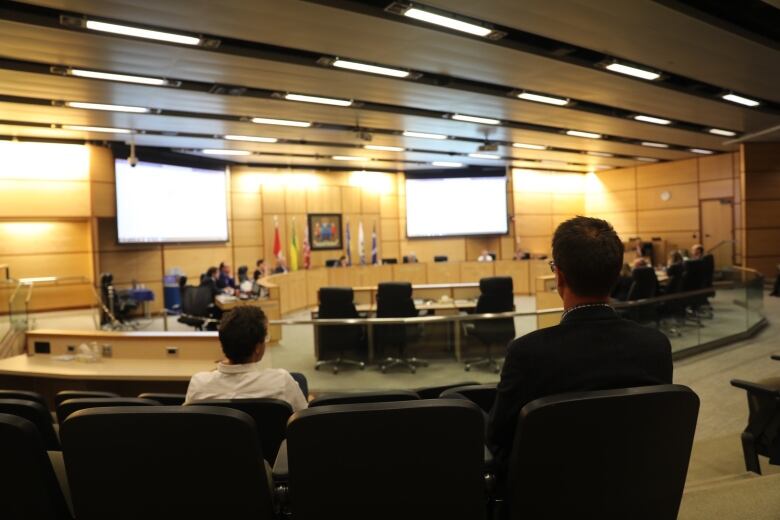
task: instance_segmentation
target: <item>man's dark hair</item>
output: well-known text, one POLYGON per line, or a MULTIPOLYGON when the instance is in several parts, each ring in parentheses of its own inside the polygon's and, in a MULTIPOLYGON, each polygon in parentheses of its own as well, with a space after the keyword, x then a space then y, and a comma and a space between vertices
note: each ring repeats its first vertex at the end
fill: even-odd
POLYGON ((244 363, 250 359, 258 344, 265 341, 267 333, 267 323, 265 314, 259 307, 249 306, 240 306, 226 314, 221 320, 218 333, 223 352, 230 361, 237 364, 244 363))
POLYGON ((581 216, 577 216, 560 224, 554 233, 552 245, 553 257, 556 267, 562 271, 568 284, 577 296, 604 296, 609 294, 617 281, 623 264, 624 245, 610 224, 605 220, 581 216))
POLYGON ((218 268, 213 266, 208 268, 206 273, 207 277, 212 277, 218 272, 218 268))
POLYGON ((259 259, 258 261, 257 259, 256 266, 260 266, 263 262, 264 264, 264 259, 259 259))

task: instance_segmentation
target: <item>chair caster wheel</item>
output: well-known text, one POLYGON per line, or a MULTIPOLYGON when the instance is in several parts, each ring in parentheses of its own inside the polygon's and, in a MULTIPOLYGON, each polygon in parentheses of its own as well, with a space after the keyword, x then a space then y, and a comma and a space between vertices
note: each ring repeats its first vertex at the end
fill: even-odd
POLYGON ((332 371, 334 375, 338 374, 339 370, 338 367, 334 366, 333 370, 332 371))
POLYGON ((380 367, 380 369, 382 373, 386 373, 386 368, 387 370, 386 365, 385 367, 384 365, 380 367))
POLYGON ((471 366, 467 364, 467 366, 466 364, 464 368, 465 370, 466 371, 470 371, 471 367, 471 366))
POLYGON ((361 362, 359 366, 360 369, 363 370, 364 370, 366 365, 364 365, 366 364, 361 362))

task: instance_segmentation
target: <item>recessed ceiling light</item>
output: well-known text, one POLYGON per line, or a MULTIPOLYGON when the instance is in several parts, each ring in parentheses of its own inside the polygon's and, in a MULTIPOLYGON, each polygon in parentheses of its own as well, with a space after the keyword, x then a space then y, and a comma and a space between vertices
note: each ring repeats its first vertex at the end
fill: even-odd
POLYGON ((711 128, 707 130, 710 133, 716 135, 731 137, 736 136, 736 132, 715 128, 711 128))
POLYGON ((539 150, 545 150, 547 147, 543 145, 524 143, 518 143, 516 142, 512 144, 513 147, 522 149, 539 150))
POLYGON ((69 130, 90 132, 111 133, 127 134, 133 132, 128 129, 108 127, 104 127, 83 125, 63 125, 62 128, 69 130))
POLYGON ((522 92, 517 94, 518 98, 525 100, 554 105, 559 106, 563 106, 569 104, 569 99, 564 98, 560 98, 544 95, 527 92, 522 92))
POLYGON ((608 70, 622 74, 640 78, 647 80, 654 80, 659 78, 660 74, 635 67, 622 64, 616 62, 605 66, 608 70))
POLYGON ((633 117, 635 120, 650 123, 662 125, 667 125, 671 124, 671 120, 651 116, 643 115, 637 115, 633 117))
POLYGON ((335 155, 331 157, 333 160, 346 161, 366 161, 371 159, 369 158, 354 156, 339 155, 335 155))
POLYGON ((612 166, 604 165, 596 165, 595 168, 599 170, 604 170, 613 169, 613 167, 612 166))
POLYGON ((589 132, 574 130, 566 130, 566 134, 570 136, 581 137, 593 139, 599 139, 603 136, 601 134, 589 132))
POLYGON ((435 166, 446 167, 463 167, 463 163, 446 161, 435 161, 431 163, 431 164, 435 166))
POLYGON ((301 94, 288 93, 284 95, 285 100, 328 105, 347 107, 353 104, 352 100, 332 98, 306 95, 301 94))
POLYGON ((600 157, 614 157, 614 155, 610 153, 605 152, 593 151, 587 151, 586 154, 588 155, 600 157))
POLYGON ((368 150, 382 151, 401 152, 405 150, 403 147, 394 146, 376 145, 364 145, 364 148, 368 150))
POLYGON ((237 135, 225 135, 224 139, 228 140, 239 141, 253 142, 266 143, 274 143, 278 142, 278 138, 266 137, 249 136, 237 135))
POLYGON ((250 155, 252 152, 244 150, 222 149, 202 149, 201 153, 208 155, 233 156, 243 156, 250 155))
POLYGON ((423 10, 415 7, 411 7, 404 12, 403 15, 410 18, 440 26, 459 31, 478 36, 485 37, 491 34, 493 30, 483 26, 423 10))
POLYGON ((179 34, 146 29, 118 24, 109 23, 92 20, 87 20, 85 26, 87 29, 121 35, 187 45, 198 45, 202 42, 201 38, 179 34))
POLYGON ((427 139, 443 140, 448 138, 447 135, 431 133, 422 132, 414 131, 404 131, 402 135, 406 137, 426 138, 427 139))
POLYGON ((713 151, 705 149, 695 148, 691 148, 690 151, 699 154, 709 155, 714 153, 713 151))
POLYGON ((136 113, 147 113, 151 111, 148 108, 132 106, 93 103, 69 101, 65 103, 68 107, 73 108, 94 110, 123 112, 136 113))
POLYGON ((635 157, 636 160, 644 162, 658 162, 658 159, 645 157, 635 157))
POLYGON ((253 117, 251 120, 253 123, 271 125, 282 126, 301 127, 306 128, 311 126, 310 122, 290 120, 278 119, 259 117, 253 117))
POLYGON ((333 62, 331 66, 339 68, 388 76, 401 78, 405 78, 411 75, 409 71, 387 67, 374 65, 336 58, 333 62))
POLYGON ((468 153, 469 157, 482 159, 499 160, 501 159, 501 156, 495 154, 479 153, 468 153))
POLYGON ((68 69, 67 74, 76 77, 80 77, 94 79, 123 82, 156 86, 161 86, 170 85, 167 80, 160 78, 111 73, 87 70, 83 69, 68 69))
POLYGON ((652 142, 643 141, 641 144, 642 146, 658 148, 669 148, 669 145, 664 143, 652 142))
POLYGON ((722 99, 746 106, 752 107, 759 106, 760 102, 741 96, 735 94, 729 93, 730 94, 723 95, 722 99))
POLYGON ((497 125, 501 123, 501 121, 497 119, 475 116, 466 115, 460 114, 452 114, 451 119, 460 121, 492 125, 497 125))

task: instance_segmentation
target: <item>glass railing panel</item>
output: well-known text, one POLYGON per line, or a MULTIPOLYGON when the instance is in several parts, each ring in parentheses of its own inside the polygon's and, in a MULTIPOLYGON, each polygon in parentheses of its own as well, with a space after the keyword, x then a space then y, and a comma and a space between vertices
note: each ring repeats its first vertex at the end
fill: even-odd
POLYGON ((753 273, 752 278, 747 281, 745 285, 745 293, 747 313, 747 328, 752 327, 764 319, 764 309, 763 305, 764 287, 764 277, 758 273, 753 273))

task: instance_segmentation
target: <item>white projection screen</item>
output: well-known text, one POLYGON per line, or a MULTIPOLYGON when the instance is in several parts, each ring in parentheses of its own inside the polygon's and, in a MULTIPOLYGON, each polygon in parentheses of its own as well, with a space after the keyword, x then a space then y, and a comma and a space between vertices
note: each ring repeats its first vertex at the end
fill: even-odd
POLYGON ((496 176, 484 177, 406 178, 406 219, 407 237, 412 238, 479 235, 499 235, 508 233, 508 224, 506 178, 496 176))
POLYGON ((124 160, 115 160, 118 241, 123 244, 144 243, 222 242, 228 241, 227 208, 226 198, 227 182, 225 170, 211 170, 144 162, 140 162, 133 168, 124 160))

